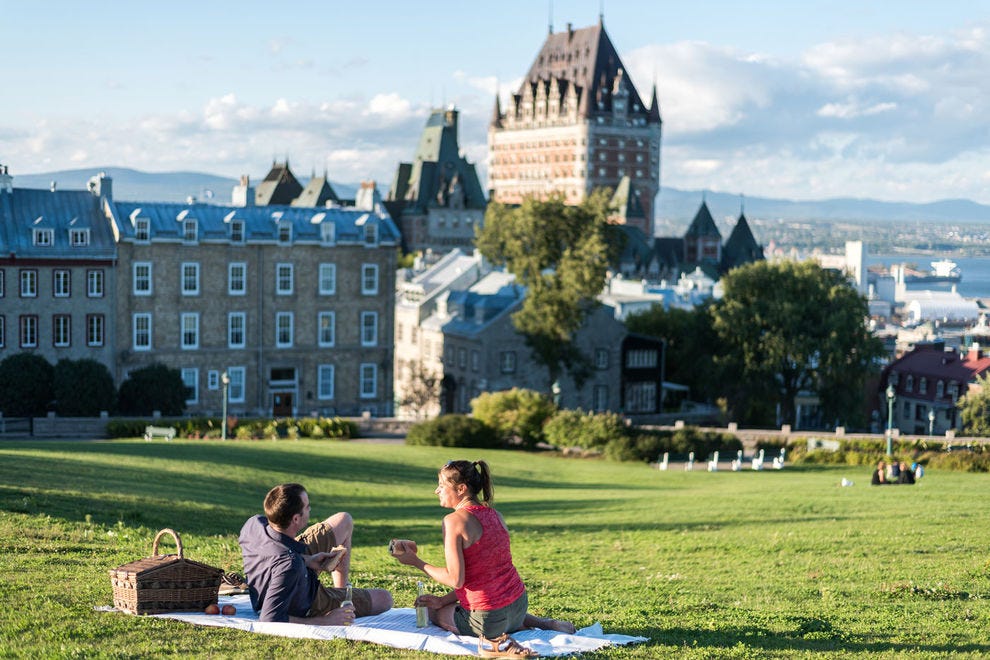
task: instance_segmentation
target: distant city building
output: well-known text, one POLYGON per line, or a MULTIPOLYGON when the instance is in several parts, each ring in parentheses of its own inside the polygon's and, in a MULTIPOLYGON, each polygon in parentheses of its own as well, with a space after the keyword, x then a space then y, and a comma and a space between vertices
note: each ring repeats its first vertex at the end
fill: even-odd
POLYGON ((614 220, 635 226, 651 239, 654 234, 654 201, 659 190, 661 119, 655 84, 648 104, 642 99, 600 20, 596 26, 553 33, 552 28, 519 88, 503 109, 497 96, 489 130, 489 184, 491 201, 507 204, 519 204, 527 197, 545 198, 559 193, 567 204, 580 204, 595 188, 608 188, 619 193, 624 203, 614 220))
POLYGON ((475 167, 460 154, 458 143, 458 110, 451 108, 446 110, 434 110, 428 119, 412 162, 400 163, 386 200, 387 207, 400 228, 404 251, 428 253, 439 256, 455 248, 470 250, 473 246, 476 229, 482 225, 487 204, 475 167))
POLYGON ((313 173, 305 188, 292 173, 287 159, 283 164, 273 160, 271 169, 260 184, 256 187, 251 186, 249 176, 242 175, 238 184, 233 188, 231 202, 232 206, 262 206, 285 205, 308 208, 341 206, 353 204, 353 200, 343 200, 335 192, 325 171, 321 177, 313 173))

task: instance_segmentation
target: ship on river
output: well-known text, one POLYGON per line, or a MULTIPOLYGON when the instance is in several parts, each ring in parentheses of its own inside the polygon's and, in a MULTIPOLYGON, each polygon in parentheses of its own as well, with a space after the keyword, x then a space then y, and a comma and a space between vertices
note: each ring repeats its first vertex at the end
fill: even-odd
POLYGON ((949 284, 954 284, 960 282, 962 276, 961 271, 956 263, 948 259, 943 258, 937 261, 931 262, 931 269, 926 273, 904 265, 904 282, 907 284, 928 284, 932 283, 949 284))

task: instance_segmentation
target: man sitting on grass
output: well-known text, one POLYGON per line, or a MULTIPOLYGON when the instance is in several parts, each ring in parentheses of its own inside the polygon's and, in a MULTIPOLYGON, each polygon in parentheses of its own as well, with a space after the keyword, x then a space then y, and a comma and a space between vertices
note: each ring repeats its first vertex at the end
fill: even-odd
POLYGON ((289 483, 276 486, 269 491, 264 501, 264 515, 253 516, 244 524, 239 537, 247 583, 253 608, 260 613, 260 621, 288 622, 321 625, 349 625, 358 617, 382 613, 390 609, 394 603, 390 592, 380 589, 353 589, 351 605, 340 606, 345 599, 345 587, 348 582, 353 521, 349 513, 340 512, 307 528, 310 516, 309 496, 302 485, 289 483), (319 572, 330 572, 334 587, 323 586, 318 577, 319 572))

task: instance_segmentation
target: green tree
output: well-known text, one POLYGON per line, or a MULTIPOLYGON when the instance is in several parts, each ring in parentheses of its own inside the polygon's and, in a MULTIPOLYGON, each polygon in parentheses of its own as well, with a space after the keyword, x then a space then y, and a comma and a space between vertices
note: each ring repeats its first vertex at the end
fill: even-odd
POLYGON ((825 421, 857 426, 865 425, 865 411, 861 405, 867 381, 877 368, 877 362, 884 352, 882 344, 867 328, 868 307, 865 300, 840 273, 825 269, 813 262, 778 261, 768 262, 760 261, 732 270, 722 280, 724 295, 711 309, 714 329, 718 338, 715 362, 723 369, 722 380, 729 388, 727 393, 730 417, 740 422, 765 424, 774 422, 775 408, 779 407, 782 423, 793 423, 795 419, 795 398, 801 391, 817 394, 825 421))
POLYGON ((970 436, 985 437, 990 436, 990 373, 977 377, 975 384, 969 386, 965 395, 958 401, 957 406, 960 410, 965 435, 970 436))
POLYGON ((543 427, 547 420, 553 416, 557 409, 553 402, 539 393, 529 389, 513 388, 506 391, 483 393, 471 401, 472 415, 489 426, 494 428, 500 439, 506 442, 517 442, 530 449, 544 439, 543 427))
POLYGON ((45 415, 54 397, 53 390, 53 366, 41 356, 30 353, 17 353, 0 361, 0 413, 9 417, 29 417, 45 415))
POLYGON ((514 327, 522 334, 536 361, 548 369, 547 388, 566 370, 580 387, 590 371, 590 359, 579 351, 574 342, 574 336, 598 302, 596 298, 603 288, 608 266, 619 242, 609 240, 608 210, 609 190, 595 192, 579 206, 567 206, 559 195, 545 201, 527 198, 519 208, 490 203, 485 221, 476 238, 476 246, 484 257, 497 266, 504 265, 527 290, 522 306, 513 316, 514 327))
POLYGON ((55 366, 53 386, 56 412, 60 415, 70 417, 98 416, 101 411, 112 412, 116 406, 116 390, 111 374, 105 365, 92 359, 71 360, 62 358, 55 366))
POLYGON ((179 370, 168 367, 160 363, 155 363, 133 371, 120 387, 118 398, 120 412, 127 415, 149 415, 158 410, 165 416, 173 416, 182 414, 186 406, 186 400, 190 394, 189 390, 183 382, 179 370))

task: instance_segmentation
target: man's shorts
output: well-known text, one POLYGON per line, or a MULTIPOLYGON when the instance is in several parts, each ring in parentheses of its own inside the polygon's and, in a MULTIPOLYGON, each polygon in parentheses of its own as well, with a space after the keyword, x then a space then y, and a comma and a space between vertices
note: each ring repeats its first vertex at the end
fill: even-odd
POLYGON ((504 633, 511 633, 524 628, 523 624, 528 608, 528 594, 524 592, 517 600, 504 607, 493 610, 466 610, 460 605, 456 606, 454 612, 454 620, 460 634, 464 635, 483 636, 488 639, 492 639, 504 633))
MULTIPOLYGON (((310 526, 296 537, 298 541, 306 545, 309 554, 315 554, 319 552, 329 552, 337 544, 332 527, 324 522, 320 522, 310 526)), ((339 607, 345 596, 345 588, 326 587, 320 581, 316 591, 307 616, 322 616, 339 607)), ((356 618, 371 615, 371 597, 367 590, 355 588, 352 591, 352 601, 354 605, 356 618)))

